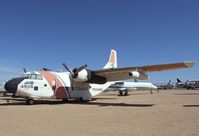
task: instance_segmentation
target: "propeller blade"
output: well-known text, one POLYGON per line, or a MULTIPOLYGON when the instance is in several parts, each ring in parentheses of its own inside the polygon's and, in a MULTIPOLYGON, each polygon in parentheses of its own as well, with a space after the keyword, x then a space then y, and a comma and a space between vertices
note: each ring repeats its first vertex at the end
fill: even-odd
POLYGON ((63 65, 67 71, 71 73, 72 74, 73 73, 71 69, 64 63, 63 64, 63 65))
POLYGON ((23 70, 25 74, 27 71, 24 67, 23 70))
POLYGON ((45 71, 51 71, 51 69, 45 68, 42 69, 45 71))
POLYGON ((86 64, 82 66, 75 71, 75 73, 78 73, 87 67, 87 64, 86 64))
POLYGON ((63 64, 63 65, 67 71, 69 71, 72 77, 75 78, 77 77, 79 72, 80 72, 88 66, 86 64, 80 67, 81 68, 76 68, 72 70, 64 63, 63 64))

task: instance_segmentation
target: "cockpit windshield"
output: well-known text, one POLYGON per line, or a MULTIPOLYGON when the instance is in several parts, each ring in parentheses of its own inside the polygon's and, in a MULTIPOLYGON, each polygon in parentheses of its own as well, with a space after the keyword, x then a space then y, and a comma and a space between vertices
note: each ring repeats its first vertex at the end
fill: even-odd
POLYGON ((42 77, 42 75, 38 74, 25 74, 21 76, 27 79, 31 79, 40 80, 44 79, 42 77))

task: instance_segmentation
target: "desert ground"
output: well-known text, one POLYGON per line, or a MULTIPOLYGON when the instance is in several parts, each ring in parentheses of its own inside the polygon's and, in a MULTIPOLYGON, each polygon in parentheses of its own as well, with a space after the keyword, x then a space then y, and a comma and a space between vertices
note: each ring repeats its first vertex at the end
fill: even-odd
POLYGON ((199 136, 199 90, 160 90, 160 93, 155 92, 151 95, 149 91, 136 91, 132 92, 127 96, 119 97, 116 92, 107 92, 95 97, 94 101, 88 102, 83 102, 71 101, 67 103, 63 103, 59 101, 39 101, 34 105, 25 105, 24 99, 17 98, 17 100, 6 100, 9 98, 0 97, 0 136, 60 136, 66 135, 77 136, 199 136))

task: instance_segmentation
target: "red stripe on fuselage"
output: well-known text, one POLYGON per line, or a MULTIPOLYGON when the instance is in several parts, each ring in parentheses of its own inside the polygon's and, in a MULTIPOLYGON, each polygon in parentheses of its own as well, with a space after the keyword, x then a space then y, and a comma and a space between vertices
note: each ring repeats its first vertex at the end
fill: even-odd
POLYGON ((69 97, 69 96, 66 91, 64 86, 63 86, 61 82, 56 76, 51 73, 47 71, 39 71, 39 72, 48 82, 54 92, 56 99, 68 99, 69 97), (55 86, 53 86, 53 82, 55 82, 55 86))

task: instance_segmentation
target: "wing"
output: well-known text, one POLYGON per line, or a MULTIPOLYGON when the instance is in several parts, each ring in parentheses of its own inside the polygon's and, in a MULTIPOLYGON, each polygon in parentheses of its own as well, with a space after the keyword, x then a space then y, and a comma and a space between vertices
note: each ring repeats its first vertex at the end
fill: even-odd
POLYGON ((176 63, 164 64, 154 65, 142 66, 134 67, 116 68, 106 69, 98 70, 94 70, 93 73, 98 76, 106 78, 107 82, 110 81, 114 81, 130 79, 139 79, 141 80, 148 79, 148 76, 145 74, 148 72, 162 71, 176 69, 185 68, 189 68, 193 66, 194 64, 194 62, 192 61, 186 61, 188 62, 176 63), (137 77, 132 76, 131 72, 139 72, 139 77, 135 76, 137 77))

